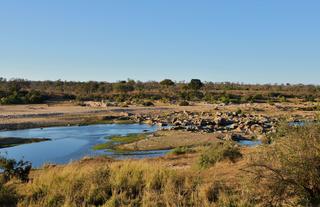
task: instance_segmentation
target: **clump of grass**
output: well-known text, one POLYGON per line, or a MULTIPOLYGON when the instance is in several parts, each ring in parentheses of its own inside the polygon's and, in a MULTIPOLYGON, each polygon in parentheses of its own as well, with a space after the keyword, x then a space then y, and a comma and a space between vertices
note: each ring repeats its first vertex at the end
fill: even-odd
POLYGON ((11 188, 5 185, 4 181, 0 179, 0 206, 12 207, 16 205, 18 201, 18 197, 15 191, 11 188))
POLYGON ((121 136, 117 135, 110 137, 105 137, 110 140, 108 142, 96 145, 92 148, 95 150, 113 149, 117 149, 118 146, 121 145, 130 143, 138 141, 146 138, 149 134, 147 133, 143 133, 141 134, 129 134, 125 136, 121 136))
POLYGON ((200 156, 198 162, 200 168, 207 168, 214 165, 218 162, 227 159, 233 162, 242 157, 242 155, 238 146, 232 142, 227 141, 225 142, 219 142, 215 143, 205 150, 204 151, 200 156))
POLYGON ((194 149, 187 147, 177 147, 173 149, 168 153, 171 154, 176 155, 180 155, 190 153, 194 153, 195 151, 194 149))
POLYGON ((113 147, 113 143, 111 142, 105 142, 107 143, 98 144, 92 147, 93 150, 99 150, 112 149, 113 147))
POLYGON ((188 101, 181 101, 179 104, 179 106, 189 106, 190 105, 188 101))

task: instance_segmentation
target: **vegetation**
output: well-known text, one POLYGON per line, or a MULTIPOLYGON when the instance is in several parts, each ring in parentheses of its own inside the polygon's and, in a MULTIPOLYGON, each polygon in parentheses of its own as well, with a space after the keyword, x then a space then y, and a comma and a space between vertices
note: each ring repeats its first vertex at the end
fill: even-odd
POLYGON ((108 139, 108 142, 96 145, 92 148, 95 150, 113 149, 116 150, 118 145, 126 144, 138 141, 146 138, 148 134, 146 133, 142 133, 144 134, 129 134, 125 136, 120 136, 118 135, 110 137, 111 138, 107 137, 105 138, 108 139))
POLYGON ((219 142, 215 143, 207 149, 200 155, 198 163, 201 168, 206 168, 212 166, 216 163, 223 160, 227 159, 233 162, 242 157, 242 155, 239 148, 235 143, 230 141, 225 141, 227 142, 219 142))
POLYGON ((18 79, 7 80, 0 77, 0 104, 26 104, 41 103, 45 101, 62 100, 76 100, 80 101, 93 100, 105 100, 109 102, 122 102, 137 104, 146 101, 160 101, 164 102, 177 101, 202 101, 224 103, 268 102, 269 103, 290 101, 293 98, 298 98, 304 101, 316 102, 320 96, 320 87, 315 85, 300 85, 302 84, 292 85, 288 84, 284 85, 272 85, 268 84, 262 85, 254 85, 234 83, 227 82, 223 83, 203 82, 198 79, 193 79, 189 82, 175 82, 169 79, 158 82, 154 81, 144 82, 130 80, 113 83, 89 81, 90 82, 56 81, 33 81, 18 79))
POLYGON ((154 106, 154 104, 150 101, 145 101, 145 103, 144 101, 142 105, 145 106, 154 106))
POLYGON ((171 80, 169 79, 163 79, 165 80, 160 81, 160 84, 166 86, 172 86, 176 84, 171 80))
POLYGON ((189 147, 177 147, 173 149, 168 153, 175 155, 180 155, 190 153, 192 153, 196 151, 189 147))
MULTIPOLYGON (((160 159, 154 160, 141 160, 113 161, 107 158, 90 158, 66 165, 46 168, 33 172, 32 182, 24 183, 0 183, 0 205, 5 206, 15 206, 18 201, 18 206, 154 206, 243 206, 319 206, 320 202, 320 150, 320 127, 317 123, 301 127, 287 126, 274 135, 272 144, 262 146, 253 150, 248 154, 240 154, 240 149, 231 142, 225 142, 206 147, 207 149, 199 155, 202 169, 194 168, 174 169, 160 159), (228 159, 235 161, 246 155, 241 162, 223 162, 216 166, 215 163, 228 159), (242 170, 238 171, 240 165, 242 170), (228 173, 222 169, 225 168, 228 173)), ((177 148, 173 151, 177 154, 182 154, 190 149, 184 148, 177 148)), ((114 141, 122 141, 129 138, 115 137, 114 141)), ((178 159, 169 156, 168 160, 178 159)))
POLYGON ((188 87, 192 90, 200 90, 203 86, 203 82, 202 84, 201 80, 197 79, 192 79, 188 85, 188 87))
POLYGON ((15 207, 18 201, 18 198, 14 189, 10 188, 6 186, 3 180, 0 180, 0 206, 7 207, 15 207))
POLYGON ((189 102, 185 101, 181 101, 179 104, 179 106, 189 106, 189 102))
POLYGON ((71 165, 61 169, 57 168, 51 169, 32 180, 34 181, 23 187, 28 194, 22 202, 21 206, 84 206, 201 206, 202 202, 199 195, 200 189, 200 183, 196 177, 189 173, 177 172, 160 168, 158 165, 152 165, 142 162, 126 162, 112 163, 104 167, 95 168, 83 166, 79 167, 71 165))
POLYGON ((318 123, 301 127, 289 126, 282 129, 272 145, 266 146, 258 153, 253 155, 251 163, 246 169, 246 172, 252 173, 251 180, 255 184, 252 191, 259 195, 264 205, 279 206, 320 206, 320 127, 318 123), (259 186, 263 185, 263 191, 259 186))
POLYGON ((3 181, 5 181, 5 182, 13 178, 17 178, 21 180, 23 182, 27 182, 29 179, 29 173, 31 169, 32 166, 30 162, 21 160, 19 161, 12 159, 5 158, 4 156, 0 156, 0 169, 3 171, 2 176, 3 181))

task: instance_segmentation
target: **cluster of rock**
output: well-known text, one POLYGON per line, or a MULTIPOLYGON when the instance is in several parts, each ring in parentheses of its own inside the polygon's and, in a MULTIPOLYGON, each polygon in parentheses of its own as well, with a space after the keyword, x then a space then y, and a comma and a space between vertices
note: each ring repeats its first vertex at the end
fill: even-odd
POLYGON ((275 126, 278 121, 278 119, 265 116, 241 113, 233 112, 219 112, 215 113, 207 112, 192 112, 185 111, 181 112, 174 112, 166 114, 160 115, 140 114, 142 115, 127 114, 127 117, 137 122, 142 123, 146 123, 160 126, 168 130, 181 130, 197 132, 203 132, 207 133, 218 132, 233 132, 239 134, 244 134, 248 136, 253 137, 259 138, 259 136, 275 131, 275 126))

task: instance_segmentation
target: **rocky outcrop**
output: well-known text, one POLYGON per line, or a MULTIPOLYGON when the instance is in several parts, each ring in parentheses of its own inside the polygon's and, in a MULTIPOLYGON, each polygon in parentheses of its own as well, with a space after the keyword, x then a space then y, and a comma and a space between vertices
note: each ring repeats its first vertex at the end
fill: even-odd
POLYGON ((249 137, 259 137, 268 133, 275 131, 275 126, 279 119, 265 116, 241 113, 233 112, 219 112, 215 113, 205 112, 195 112, 183 111, 181 112, 174 112, 167 114, 162 115, 142 114, 126 114, 126 117, 140 123, 145 123, 155 125, 162 127, 167 130, 183 130, 188 131, 208 133, 219 132, 230 132, 248 136, 249 137))

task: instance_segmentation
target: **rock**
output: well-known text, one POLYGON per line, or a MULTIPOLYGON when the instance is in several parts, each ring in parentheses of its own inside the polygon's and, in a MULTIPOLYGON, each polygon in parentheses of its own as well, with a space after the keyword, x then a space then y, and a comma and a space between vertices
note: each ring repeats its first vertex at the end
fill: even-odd
POLYGON ((219 118, 214 121, 220 126, 228 126, 226 125, 232 124, 232 122, 227 120, 224 118, 219 118))

